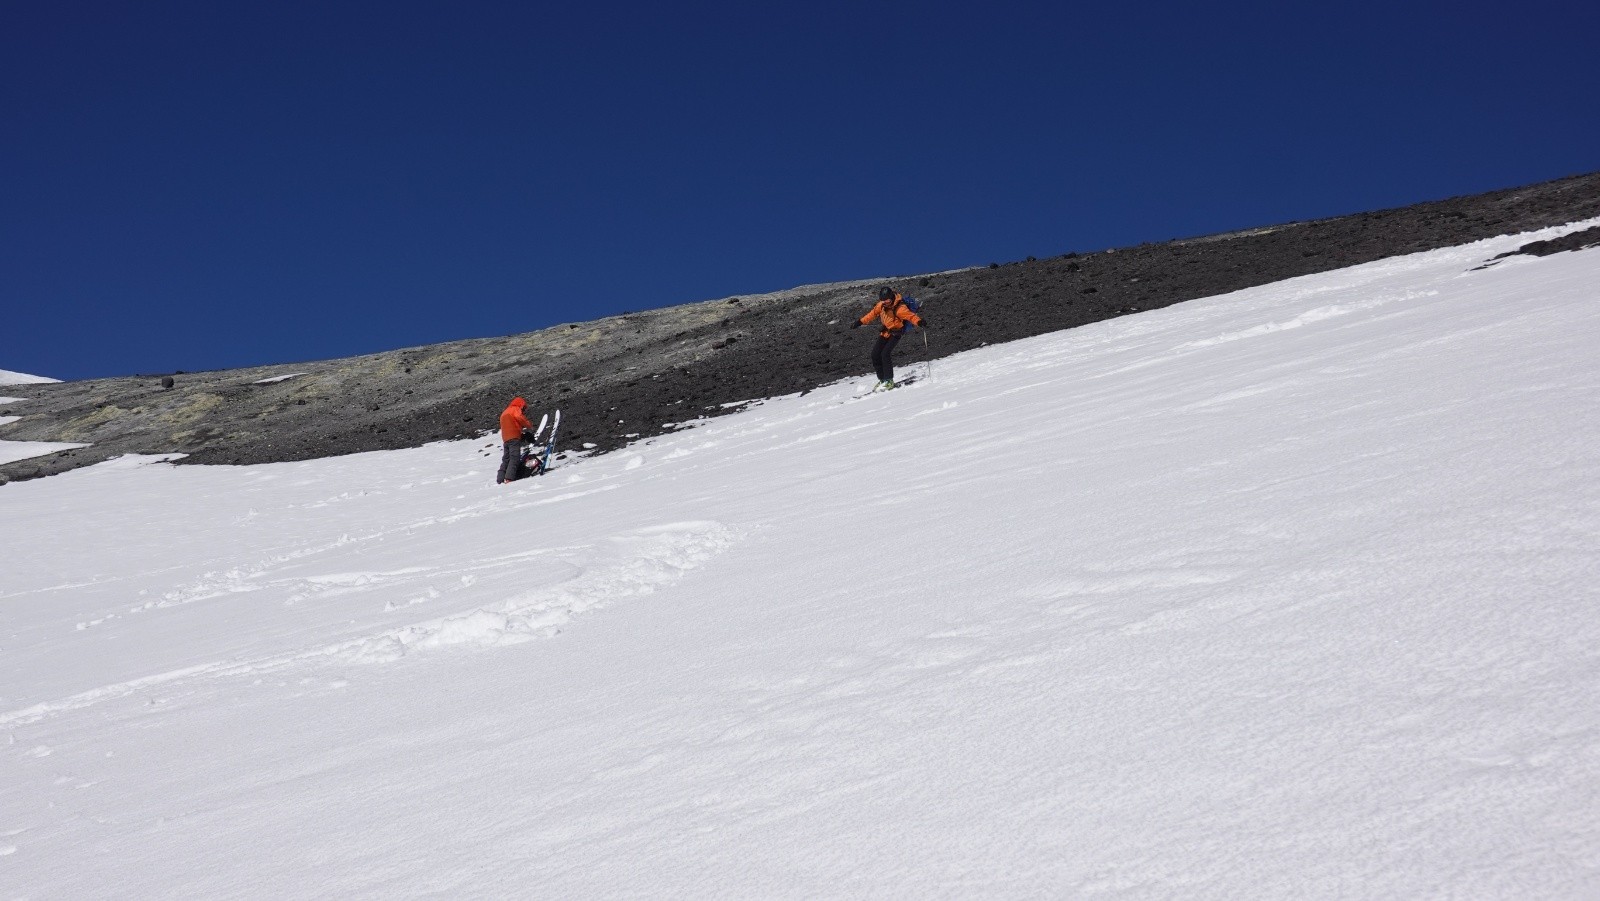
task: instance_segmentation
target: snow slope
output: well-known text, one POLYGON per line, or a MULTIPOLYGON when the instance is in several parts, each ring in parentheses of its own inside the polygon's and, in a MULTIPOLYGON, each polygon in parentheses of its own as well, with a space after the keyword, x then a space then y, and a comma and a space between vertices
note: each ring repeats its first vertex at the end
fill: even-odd
POLYGON ((774 400, 620 453, 572 461, 539 481, 492 486, 498 454, 483 441, 253 468, 177 467, 132 458, 0 489, 0 894, 7 898, 246 897, 347 898, 661 897, 1588 898, 1600 896, 1600 651, 1600 249, 1479 266, 1526 236, 1409 256, 1186 304, 937 361, 929 378, 898 392, 857 397, 849 384, 774 400))

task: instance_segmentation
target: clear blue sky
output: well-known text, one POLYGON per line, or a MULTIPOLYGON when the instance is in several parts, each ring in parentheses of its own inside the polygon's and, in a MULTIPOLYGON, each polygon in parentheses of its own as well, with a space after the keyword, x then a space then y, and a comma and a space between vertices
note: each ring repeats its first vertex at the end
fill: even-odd
POLYGON ((71 2, 0 4, 0 368, 66 379, 304 361, 468 337, 508 334, 630 310, 834 280, 928 271, 1152 241, 1472 193, 1600 169, 1600 3, 1313 3, 637 3, 71 2))

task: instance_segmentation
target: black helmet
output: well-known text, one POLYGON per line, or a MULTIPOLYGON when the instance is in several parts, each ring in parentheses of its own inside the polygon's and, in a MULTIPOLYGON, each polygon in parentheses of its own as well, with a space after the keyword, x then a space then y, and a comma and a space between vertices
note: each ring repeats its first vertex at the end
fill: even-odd
POLYGON ((879 300, 887 300, 891 299, 896 295, 892 288, 885 286, 879 290, 879 300))

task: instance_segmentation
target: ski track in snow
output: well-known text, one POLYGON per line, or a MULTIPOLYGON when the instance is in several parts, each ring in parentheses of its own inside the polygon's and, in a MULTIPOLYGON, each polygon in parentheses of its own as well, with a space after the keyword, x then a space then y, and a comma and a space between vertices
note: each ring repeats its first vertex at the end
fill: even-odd
MULTIPOLYGON (((489 558, 469 558, 441 566, 415 566, 386 571, 328 572, 291 576, 278 575, 303 560, 353 543, 346 535, 331 545, 282 554, 251 566, 210 574, 127 611, 132 615, 249 592, 267 593, 288 606, 319 603, 349 595, 391 598, 381 610, 386 613, 420 604, 449 607, 449 596, 459 592, 476 604, 480 580, 505 577, 504 600, 312 648, 297 648, 251 658, 212 661, 98 687, 58 700, 41 702, 0 714, 0 726, 27 724, 55 714, 198 678, 255 676, 306 663, 376 664, 395 661, 410 653, 456 645, 486 647, 516 644, 556 634, 576 616, 619 600, 649 594, 683 577, 737 541, 737 532, 719 523, 686 521, 644 528, 610 537, 594 545, 538 549, 489 558), (527 572, 506 572, 545 560, 535 570, 536 587, 513 587, 529 581, 527 572)), ((118 614, 78 623, 77 631, 105 624, 118 614)), ((521 507, 552 502, 533 499, 521 507)))
POLYGON ((413 650, 458 644, 485 645, 511 644, 554 634, 575 615, 622 599, 648 594, 681 578, 687 571, 701 566, 737 540, 734 531, 715 522, 684 522, 647 529, 612 538, 617 562, 550 587, 535 589, 512 597, 494 609, 480 609, 464 614, 443 617, 341 644, 323 652, 357 662, 367 663, 393 661, 413 650))

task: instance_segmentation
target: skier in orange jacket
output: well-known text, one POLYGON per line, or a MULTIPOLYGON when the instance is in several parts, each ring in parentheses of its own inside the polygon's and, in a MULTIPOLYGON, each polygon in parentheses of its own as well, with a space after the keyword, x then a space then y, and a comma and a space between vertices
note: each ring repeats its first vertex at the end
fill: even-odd
POLYGON ((531 438, 532 426, 524 411, 526 400, 519 396, 514 398, 500 416, 500 428, 504 444, 501 466, 497 474, 496 483, 501 484, 522 478, 525 474, 522 462, 524 449, 531 438))
POLYGON ((872 352, 872 361, 879 381, 877 389, 886 390, 894 387, 892 354, 895 346, 903 335, 907 323, 924 328, 928 327, 926 320, 908 306, 900 294, 886 286, 880 290, 878 303, 851 326, 852 330, 877 321, 881 328, 872 352))

